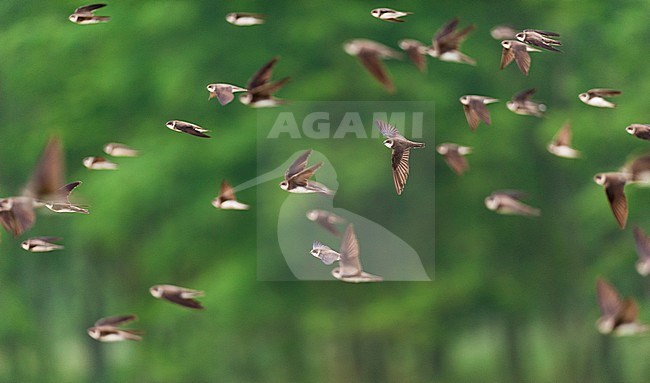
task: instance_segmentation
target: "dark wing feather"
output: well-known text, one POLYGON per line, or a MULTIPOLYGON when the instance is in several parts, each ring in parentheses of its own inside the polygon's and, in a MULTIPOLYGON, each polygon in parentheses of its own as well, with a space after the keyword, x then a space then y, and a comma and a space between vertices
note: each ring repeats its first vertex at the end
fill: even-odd
POLYGON ((461 175, 469 169, 469 165, 467 159, 463 156, 459 154, 457 150, 451 150, 443 157, 449 166, 457 175, 461 175))
POLYGON ((463 107, 466 118, 469 126, 472 131, 475 131, 477 128, 480 120, 479 117, 476 112, 471 106, 472 105, 464 105, 463 103, 463 107))
POLYGON ((272 59, 258 70, 252 77, 249 81, 246 88, 250 90, 254 89, 258 87, 267 83, 271 79, 272 72, 274 65, 278 62, 278 57, 275 57, 272 59))
POLYGON ((308 180, 315 172, 319 168, 323 165, 323 162, 320 162, 308 168, 301 171, 288 179, 291 188, 298 186, 306 186, 308 180))
POLYGON ((637 304, 635 300, 631 298, 626 298, 620 306, 618 317, 618 321, 622 323, 632 323, 636 322, 638 315, 639 310, 637 304))
POLYGON ((471 97, 469 106, 476 114, 479 119, 489 125, 491 124, 491 120, 490 116, 489 111, 484 103, 482 99, 472 98, 471 97))
POLYGON ((95 324, 95 326, 113 326, 113 327, 128 323, 137 319, 137 315, 128 314, 130 315, 113 316, 99 319, 95 324))
POLYGON ((610 181, 605 187, 605 191, 612 211, 621 229, 625 228, 628 214, 627 200, 624 191, 625 181, 615 180, 617 181, 610 181))
POLYGON ((409 175, 409 165, 410 147, 402 150, 398 149, 393 149, 392 154, 392 171, 394 183, 395 188, 398 195, 401 195, 409 175))
POLYGON ((76 9, 74 13, 91 13, 96 10, 104 7, 108 4, 101 3, 97 3, 99 4, 93 4, 82 6, 76 9))
POLYGON ((64 183, 64 163, 62 146, 59 138, 51 138, 46 145, 38 162, 30 180, 23 193, 25 196, 40 199, 52 194, 64 183))
POLYGON ((285 173, 285 179, 289 179, 293 177, 297 174, 305 169, 308 159, 312 151, 310 148, 300 155, 290 166, 285 173))
POLYGON ((264 97, 268 97, 281 88, 290 80, 290 77, 286 77, 276 82, 268 82, 253 89, 249 90, 249 93, 253 95, 258 97, 260 96, 264 97))
POLYGON ((221 105, 226 105, 231 102, 234 98, 234 95, 231 86, 217 86, 215 93, 218 100, 221 105))
POLYGON ((34 224, 36 218, 31 201, 14 200, 11 210, 0 212, 0 224, 4 227, 7 232, 12 233, 14 237, 17 237, 30 229, 34 224))
POLYGON ((515 44, 512 48, 514 56, 515 61, 520 70, 523 74, 528 75, 531 63, 531 58, 527 50, 525 45, 519 44, 515 44))
POLYGON ((222 200, 235 200, 235 195, 232 186, 225 180, 223 180, 221 186, 219 196, 222 200))
POLYGON ((530 99, 530 97, 536 92, 535 88, 532 88, 521 91, 513 96, 512 100, 516 102, 524 102, 530 99))
POLYGON ((616 96, 621 94, 621 91, 617 90, 609 89, 589 89, 587 93, 591 96, 607 97, 616 96))
POLYGON ((501 71, 503 69, 510 64, 515 57, 515 55, 513 51, 514 47, 512 47, 509 49, 503 47, 502 50, 501 62, 500 67, 501 71))
POLYGON ((339 253, 340 253, 340 257, 339 264, 342 276, 349 276, 359 274, 362 270, 359 258, 359 248, 357 238, 352 224, 349 224, 344 233, 339 253))
POLYGON ((412 47, 408 49, 407 48, 406 52, 409 58, 418 69, 419 71, 424 72, 426 71, 426 58, 422 53, 421 55, 420 51, 418 47, 412 47))
POLYGON ((636 226, 634 230, 634 234, 637 252, 640 259, 642 260, 650 258, 650 237, 647 236, 640 227, 636 226))
POLYGON ((376 52, 368 50, 362 50, 358 55, 358 57, 363 66, 368 70, 371 75, 385 87, 385 89, 391 92, 394 90, 394 86, 385 69, 381 61, 376 52))
POLYGON ((603 316, 612 316, 616 315, 619 311, 621 306, 621 299, 616 289, 603 279, 599 278, 597 281, 597 293, 598 303, 600 307, 601 312, 603 316))
POLYGON ((163 298, 169 301, 180 305, 186 307, 194 309, 201 309, 205 308, 197 300, 191 299, 181 298, 180 293, 163 294, 163 298))

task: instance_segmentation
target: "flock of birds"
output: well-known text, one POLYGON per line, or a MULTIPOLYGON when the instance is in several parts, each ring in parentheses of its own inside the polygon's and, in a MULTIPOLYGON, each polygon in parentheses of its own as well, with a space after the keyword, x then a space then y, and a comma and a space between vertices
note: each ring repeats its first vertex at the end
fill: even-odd
MULTIPOLYGON (((0 222, 6 231, 18 237, 33 226, 36 218, 35 210, 44 207, 56 213, 89 213, 87 207, 70 202, 70 194, 82 182, 76 181, 63 186, 63 155, 60 141, 53 137, 47 144, 29 182, 20 195, 0 199, 0 222)), ((473 29, 474 24, 457 31, 459 20, 455 18, 443 25, 435 34, 430 45, 412 39, 400 40, 398 45, 421 72, 426 70, 426 55, 444 61, 475 65, 476 61, 460 51, 460 45, 473 29)), ((272 71, 278 60, 277 56, 265 64, 253 75, 245 87, 224 83, 207 84, 209 99, 216 98, 222 106, 234 101, 235 93, 242 93, 239 99, 242 104, 255 108, 281 106, 285 101, 273 95, 291 79, 286 77, 278 81, 271 81, 272 71)), ((530 52, 552 51, 560 53, 559 33, 529 29, 518 31, 506 26, 497 26, 491 30, 492 37, 501 41, 502 51, 501 70, 514 61, 524 75, 528 75, 531 64, 530 52)), ((634 334, 650 329, 637 321, 638 307, 632 298, 622 299, 613 286, 600 277, 597 282, 597 295, 602 314, 596 325, 601 333, 634 334)), ((378 282, 382 277, 363 271, 360 261, 359 244, 352 224, 347 224, 338 252, 318 241, 314 242, 310 253, 327 265, 339 263, 330 273, 343 282, 378 282)), ((604 188, 612 211, 621 229, 625 228, 628 214, 624 186, 634 183, 650 183, 650 154, 633 159, 619 171, 597 174, 593 180, 604 188)), ((355 39, 344 43, 345 52, 358 58, 367 71, 390 93, 395 89, 382 61, 390 58, 401 59, 401 52, 369 39, 355 39)), ((396 193, 401 196, 409 175, 410 149, 426 147, 424 143, 412 141, 404 137, 394 125, 378 120, 374 122, 385 139, 382 143, 390 149, 393 181, 396 193)), ((326 186, 311 179, 323 162, 307 166, 311 150, 306 150, 295 159, 286 171, 279 188, 292 193, 317 193, 331 198, 335 193, 326 186)), ((94 339, 105 342, 141 339, 141 331, 120 327, 136 319, 134 314, 100 318, 87 332, 94 339)), ((540 210, 522 203, 525 193, 515 190, 502 190, 493 193, 485 199, 485 207, 498 213, 531 216, 540 216, 540 210)), ((150 287, 151 295, 191 309, 204 309, 197 299, 205 292, 168 284, 161 284, 150 287)), ((490 125, 491 119, 487 105, 498 102, 497 98, 475 95, 463 95, 460 99, 470 130, 475 131, 481 122, 490 125)), ((453 143, 444 143, 435 148, 455 173, 462 175, 470 169, 466 157, 473 148, 453 143)), ((527 89, 516 94, 505 105, 515 114, 542 117, 546 109, 545 105, 532 100, 535 89, 527 89)), ((556 156, 573 159, 580 157, 580 152, 571 147, 571 128, 566 122, 546 149, 556 156)), ((639 257, 636 270, 643 276, 650 274, 650 238, 638 226, 633 230, 639 257)), ((110 22, 110 17, 94 15, 97 10, 104 8, 107 4, 90 4, 78 8, 69 17, 69 21, 82 25, 110 22)), ((223 179, 219 194, 211 203, 216 209, 247 210, 249 205, 237 201, 233 187, 223 179)), ((309 220, 317 223, 334 235, 341 236, 337 226, 346 223, 344 219, 327 210, 309 210, 306 215, 309 220)), ((42 236, 25 239, 20 245, 29 252, 48 252, 63 249, 62 238, 42 236)), ((579 95, 581 101, 594 107, 613 108, 617 105, 606 99, 622 92, 612 89, 592 89, 579 95)), ((193 123, 172 119, 165 124, 171 130, 203 138, 210 138, 207 130, 193 123)), ((265 23, 265 15, 249 13, 229 13, 225 21, 237 26, 259 25, 265 23)), ((413 13, 378 7, 370 12, 372 16, 382 21, 399 23, 413 13)), ((94 170, 116 170, 118 164, 100 155, 82 159, 84 167, 94 170)), ((115 157, 138 157, 138 151, 121 143, 108 143, 103 148, 107 155, 115 157)), ((634 124, 626 128, 627 132, 641 139, 650 140, 650 125, 634 124)))

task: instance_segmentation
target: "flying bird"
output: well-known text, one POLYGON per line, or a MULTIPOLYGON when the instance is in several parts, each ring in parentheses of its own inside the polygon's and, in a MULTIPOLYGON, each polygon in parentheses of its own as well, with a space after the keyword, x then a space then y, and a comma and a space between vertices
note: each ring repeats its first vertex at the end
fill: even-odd
POLYGON ((247 210, 250 206, 237 201, 232 187, 226 180, 223 180, 221 185, 220 192, 218 196, 212 200, 212 204, 215 208, 229 210, 247 210))
POLYGON ((320 193, 332 196, 334 192, 321 183, 311 180, 310 179, 317 170, 322 166, 322 162, 317 163, 307 168, 307 161, 312 151, 309 149, 299 156, 290 166, 286 171, 284 177, 285 178, 280 184, 280 188, 291 193, 320 193))
POLYGON ((458 18, 454 18, 441 27, 435 34, 432 41, 432 45, 428 53, 429 55, 442 61, 470 64, 471 66, 476 64, 475 60, 467 56, 460 52, 460 45, 471 31, 476 27, 471 25, 459 31, 455 31, 459 22, 458 18))
POLYGON ((459 177, 469 170, 469 165, 465 155, 472 153, 472 149, 473 148, 452 143, 442 143, 436 149, 436 151, 443 156, 447 164, 459 177))
POLYGON ((627 162, 624 166, 621 171, 629 175, 629 183, 640 183, 645 185, 643 186, 648 186, 650 183, 650 154, 646 154, 644 155, 638 156, 627 162))
POLYGON ((82 162, 85 167, 92 170, 114 170, 118 169, 118 165, 110 161, 103 157, 99 156, 90 156, 84 158, 82 162))
POLYGON ((274 57, 254 74, 246 86, 247 92, 240 96, 240 102, 251 107, 259 108, 268 107, 274 107, 286 103, 286 101, 274 97, 273 94, 283 87, 291 78, 287 77, 275 82, 270 82, 274 67, 279 59, 274 57))
POLYGON ((325 245, 318 241, 314 241, 312 247, 310 254, 316 258, 320 259, 325 265, 330 265, 337 261, 340 261, 341 255, 337 252, 332 249, 328 246, 325 245))
POLYGON ((371 15, 376 18, 380 20, 391 22, 403 22, 406 21, 399 18, 412 14, 412 12, 397 11, 393 9, 387 8, 376 8, 371 11, 371 15))
POLYGON ((39 202, 44 204, 46 208, 57 213, 76 213, 89 214, 88 210, 84 207, 80 205, 71 203, 69 198, 73 190, 81 184, 81 181, 75 181, 60 188, 47 200, 39 202))
POLYGON ((553 139, 551 143, 548 144, 547 149, 549 152, 559 157, 573 159, 581 157, 581 153, 571 147, 571 140, 572 136, 571 127, 567 120, 562 127, 556 134, 553 139))
POLYGON ((56 250, 63 250, 64 246, 53 243, 62 239, 59 237, 49 237, 36 237, 30 238, 26 240, 21 243, 21 247, 25 250, 32 252, 48 252, 56 250))
POLYGON ((136 315, 124 315, 122 316, 116 316, 103 318, 98 320, 93 327, 88 328, 87 332, 92 338, 102 342, 115 342, 129 340, 140 341, 142 332, 138 330, 128 329, 121 329, 117 327, 133 321, 137 319, 136 315))
POLYGON ((650 275, 650 237, 647 236, 641 228, 637 226, 634 230, 634 233, 636 248, 639 259, 636 264, 636 269, 639 274, 644 277, 650 275))
POLYGON ((249 26, 262 24, 266 21, 264 20, 267 15, 252 13, 234 12, 236 13, 228 13, 225 18, 227 22, 236 26, 249 26))
POLYGON ((345 43, 344 48, 345 52, 352 56, 356 56, 369 73, 380 83, 381 83, 388 92, 394 92, 394 86, 386 70, 383 65, 381 60, 386 59, 401 59, 401 54, 393 49, 374 41, 365 39, 355 39, 345 43))
POLYGON ((546 111, 546 106, 543 104, 535 102, 530 100, 531 96, 535 93, 535 89, 531 88, 520 92, 514 95, 510 101, 508 101, 506 105, 509 110, 516 114, 523 115, 529 115, 539 117, 543 117, 543 112, 546 111))
POLYGON ((579 94, 579 99, 584 103, 588 105, 603 108, 615 108, 616 104, 609 101, 604 98, 607 97, 611 97, 620 95, 622 91, 610 89, 591 89, 586 92, 579 94))
POLYGON ((516 30, 509 26, 503 25, 497 25, 490 30, 490 34, 493 39, 499 40, 503 40, 512 39, 516 38, 517 30, 516 30))
POLYGON ((637 321, 638 315, 638 307, 636 301, 631 298, 622 299, 614 287, 602 278, 598 278, 597 283, 597 298, 601 313, 601 317, 597 320, 596 325, 599 332, 603 334, 608 334, 613 333, 618 336, 634 335, 648 330, 648 326, 642 324, 637 321))
POLYGON ((425 144, 408 140, 403 136, 399 132, 394 126, 380 120, 375 120, 375 123, 379 129, 381 134, 386 138, 382 143, 387 147, 391 149, 392 153, 392 171, 394 184, 397 194, 401 195, 409 175, 409 164, 410 150, 413 148, 424 148, 425 144))
POLYGON ((527 76, 531 65, 531 58, 528 52, 540 52, 540 50, 516 40, 505 40, 501 42, 502 48, 502 52, 500 68, 502 70, 510 64, 514 60, 522 73, 527 76))
POLYGON ((309 220, 317 223, 334 235, 336 236, 340 236, 340 232, 338 230, 335 225, 345 223, 345 219, 331 212, 325 210, 316 209, 307 211, 306 215, 309 220))
POLYGON ((216 98, 221 105, 225 105, 229 103, 234 100, 234 93, 240 92, 244 92, 249 91, 245 88, 244 88, 230 84, 218 83, 214 83, 212 84, 208 84, 206 88, 209 92, 209 99, 216 98))
POLYGON ((94 4, 82 6, 78 8, 69 16, 69 20, 74 23, 81 25, 98 24, 96 23, 108 22, 111 18, 108 16, 95 16, 94 13, 97 10, 106 6, 106 4, 98 3, 99 4, 94 4))
POLYGON ((183 121, 175 120, 171 120, 166 122, 166 126, 173 131, 185 133, 195 136, 203 138, 211 138, 204 133, 209 132, 209 131, 195 124, 183 121))
POLYGON ((650 125, 646 124, 632 124, 626 127, 626 131, 630 134, 635 136, 638 138, 645 140, 650 140, 650 125))
POLYGON ((136 157, 140 154, 138 151, 126 145, 119 143, 107 143, 103 148, 105 153, 114 157, 136 157))
POLYGON ((516 34, 516 39, 527 44, 533 45, 537 47, 542 48, 546 50, 557 52, 562 52, 555 46, 562 46, 561 42, 554 38, 561 36, 558 33, 546 31, 529 29, 526 29, 516 34))
POLYGON ((599 185, 603 186, 612 211, 618 224, 621 229, 625 228, 628 215, 628 206, 626 197, 624 193, 625 185, 629 182, 630 177, 627 173, 617 172, 610 172, 608 173, 599 173, 594 176, 594 181, 599 185))
POLYGON ((498 99, 483 96, 471 95, 463 95, 459 100, 463 107, 467 121, 471 130, 475 132, 481 120, 488 125, 492 124, 489 111, 486 106, 487 104, 498 102, 498 99))
POLYGON ((36 217, 34 209, 56 203, 65 202, 69 203, 67 198, 70 191, 81 182, 77 181, 62 187, 64 175, 64 165, 61 141, 56 138, 51 138, 46 145, 27 184, 20 195, 0 199, 0 223, 6 231, 17 237, 29 229, 34 225, 36 217))
POLYGON ((343 237, 339 251, 340 258, 338 267, 334 268, 331 272, 334 277, 344 282, 356 283, 367 282, 378 282, 383 280, 383 278, 363 271, 360 261, 360 254, 358 241, 352 224, 349 224, 344 232, 343 237))
POLYGON ((525 204, 520 200, 525 197, 525 193, 514 190, 503 190, 494 192, 489 196, 485 198, 485 204, 487 208, 500 214, 509 215, 536 216, 540 216, 540 210, 525 204))
POLYGON ((426 72, 427 65, 426 58, 429 48, 425 45, 417 40, 409 39, 404 39, 397 42, 400 49, 404 50, 411 61, 418 69, 421 72, 426 72))
POLYGON ((185 307, 199 310, 205 308, 195 298, 204 296, 205 292, 167 284, 153 285, 149 290, 152 296, 159 299, 164 299, 168 301, 185 307))

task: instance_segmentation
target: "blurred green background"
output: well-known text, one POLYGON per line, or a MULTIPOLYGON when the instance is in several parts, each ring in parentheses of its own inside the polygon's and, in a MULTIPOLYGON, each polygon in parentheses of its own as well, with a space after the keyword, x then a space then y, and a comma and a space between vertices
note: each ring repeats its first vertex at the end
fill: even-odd
MULTIPOLYGON (((5 0, 0 3, 0 125, 0 196, 16 195, 25 183, 49 135, 63 138, 68 180, 84 181, 72 198, 91 207, 90 216, 41 214, 34 229, 15 240, 3 232, 0 247, 0 381, 13 382, 289 382, 452 382, 465 381, 520 382, 645 382, 650 373, 648 337, 613 339, 599 335, 593 325, 599 314, 595 298, 595 277, 605 276, 625 295, 639 299, 641 321, 650 321, 650 282, 636 274, 632 230, 618 230, 602 189, 591 181, 596 172, 617 170, 631 154, 645 151, 649 144, 624 133, 627 124, 649 122, 650 67, 646 65, 649 1, 400 2, 190 1, 113 1, 98 14, 112 16, 110 24, 77 26, 66 19, 80 2, 5 0), (249 212, 217 211, 209 205, 224 177, 236 185, 257 175, 257 112, 235 102, 225 108, 207 100, 206 84, 219 81, 243 85, 256 69, 275 55, 281 56, 274 78, 292 75, 292 80, 277 96, 296 101, 435 101, 436 124, 424 134, 427 149, 412 153, 411 178, 402 197, 396 197, 385 163, 388 153, 382 145, 345 146, 351 167, 337 170, 341 190, 333 203, 384 225, 418 251, 433 282, 350 285, 337 282, 260 282, 256 276, 256 206, 249 212), (429 60, 429 73, 421 74, 408 61, 386 63, 398 90, 388 95, 340 45, 350 38, 370 38, 394 47, 402 37, 428 41, 439 26, 454 16, 477 26, 462 49, 479 63, 474 67, 429 60), (496 23, 561 32, 564 53, 534 53, 530 76, 525 78, 513 65, 499 72, 500 46, 488 33, 496 23), (134 312, 141 318, 132 326, 147 331, 141 343, 99 344, 84 332, 99 317, 134 312), (482 199, 496 189, 523 189, 531 195, 527 202, 543 210, 539 219, 499 216, 485 209, 482 199), (153 299, 146 290, 155 283, 172 283, 206 291, 205 312, 194 312, 153 299), (118 159, 119 171, 90 172, 80 164, 84 156, 101 154, 102 145, 115 140, 142 150, 142 157, 118 159), (497 97, 503 101, 490 107, 493 123, 470 133, 458 99, 463 93, 497 97), (435 154, 435 144, 447 141, 473 146, 470 174, 457 178, 435 154), (571 161, 553 157, 544 150, 547 143, 567 118, 573 123, 575 147, 584 152, 583 160, 571 161), (526 87, 537 87, 536 99, 549 105, 545 119, 514 115, 505 109, 505 100, 526 87), (600 110, 580 103, 576 94, 597 86, 622 89, 616 110, 600 110), (47 254, 30 254, 19 248, 20 240, 37 235, 62 235, 65 251, 47 254), (194 122, 213 131, 213 139, 205 140, 169 131, 163 124, 172 118, 194 122), (225 23, 225 14, 234 10, 268 14, 266 25, 244 28, 225 23), (415 12, 403 24, 389 24, 372 18, 368 12, 379 5, 415 12), (371 183, 372 192, 354 185, 371 183)), ((628 186, 629 222, 650 230, 650 191, 628 186)), ((240 201, 255 203, 255 188, 239 192, 240 201)))

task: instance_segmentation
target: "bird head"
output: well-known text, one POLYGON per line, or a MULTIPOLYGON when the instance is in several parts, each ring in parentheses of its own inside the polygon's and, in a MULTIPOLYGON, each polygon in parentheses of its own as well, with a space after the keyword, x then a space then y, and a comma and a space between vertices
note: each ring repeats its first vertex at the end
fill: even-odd
POLYGON ((626 131, 630 134, 634 135, 636 131, 636 128, 632 125, 626 127, 626 131))
POLYGON ((515 35, 516 39, 520 41, 524 41, 526 36, 524 32, 520 32, 515 35))
POLYGON ((580 93, 579 95, 579 99, 584 102, 588 101, 589 99, 589 95, 586 93, 580 93))
POLYGON ((166 123, 166 127, 167 127, 172 130, 176 130, 175 129, 176 122, 174 121, 169 121, 166 123))
POLYGON ((465 95, 465 96, 460 97, 459 100, 463 105, 468 105, 470 100, 468 96, 465 95))
POLYGON ((491 196, 486 197, 484 202, 485 202, 486 207, 491 210, 495 210, 498 208, 499 202, 498 204, 498 200, 495 196, 491 195, 491 196))
POLYGON ((288 190, 289 186, 288 181, 284 180, 285 181, 283 181, 278 185, 284 190, 288 190))
POLYGON ((91 327, 87 329, 87 331, 88 335, 94 339, 99 339, 101 334, 101 332, 99 328, 95 327, 91 327))
POLYGON ((606 177, 604 173, 599 173, 594 176, 594 181, 599 185, 604 185, 606 181, 606 177))
POLYGON ((382 142, 387 147, 392 149, 394 145, 394 141, 392 138, 388 138, 382 142))
POLYGON ((69 16, 69 20, 72 22, 76 23, 78 20, 78 15, 74 14, 72 14, 69 16))
POLYGON ((510 40, 502 40, 501 43, 502 47, 506 49, 510 49, 512 46, 512 41, 510 40))
POLYGON ((311 210, 306 213, 307 218, 311 221, 315 221, 318 217, 318 211, 316 210, 311 210))
POLYGON ((605 318, 601 318, 597 321, 596 325, 599 332, 603 334, 607 334, 611 333, 614 329, 615 325, 615 321, 613 317, 609 317, 605 318))
POLYGON ((439 145, 436 149, 437 152, 442 155, 446 155, 448 153, 448 149, 447 145, 439 145))
POLYGON ((237 17, 235 13, 230 13, 226 15, 226 21, 230 23, 234 23, 236 21, 237 17))
POLYGON ((163 293, 163 289, 161 286, 157 285, 153 286, 149 289, 149 290, 152 296, 158 298, 162 297, 163 293))
POLYGON ((375 17, 376 17, 380 16, 381 12, 381 10, 379 9, 374 9, 371 11, 371 15, 375 17))
POLYGON ((240 102, 245 105, 249 105, 252 101, 252 94, 248 93, 245 93, 239 97, 240 102))
POLYGON ((639 274, 644 277, 650 274, 650 260, 646 259, 642 260, 639 260, 636 264, 636 269, 639 274))

